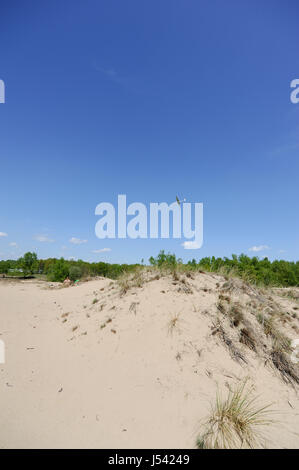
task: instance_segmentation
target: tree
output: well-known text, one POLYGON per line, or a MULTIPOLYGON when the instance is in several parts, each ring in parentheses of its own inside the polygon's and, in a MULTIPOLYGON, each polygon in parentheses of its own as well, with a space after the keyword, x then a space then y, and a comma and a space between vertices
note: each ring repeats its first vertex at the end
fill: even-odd
POLYGON ((18 260, 18 267, 21 268, 24 276, 25 277, 29 275, 32 275, 37 267, 37 255, 38 254, 30 252, 26 252, 23 257, 18 260))
POLYGON ((69 276, 70 280, 75 281, 81 278, 82 276, 82 270, 80 266, 71 265, 69 269, 69 276))
POLYGON ((53 263, 49 269, 48 274, 48 280, 55 282, 63 282, 69 275, 69 267, 67 263, 64 259, 65 258, 60 258, 62 259, 57 260, 53 263))
POLYGON ((1 260, 3 261, 0 261, 0 273, 3 274, 7 274, 9 270, 10 266, 10 265, 8 261, 1 260))

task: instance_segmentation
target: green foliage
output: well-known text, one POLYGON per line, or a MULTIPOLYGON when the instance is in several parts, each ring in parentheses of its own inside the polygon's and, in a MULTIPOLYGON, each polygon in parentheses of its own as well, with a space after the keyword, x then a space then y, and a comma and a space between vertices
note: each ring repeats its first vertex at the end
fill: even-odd
POLYGON ((152 257, 150 257, 149 261, 152 266, 155 266, 159 268, 165 267, 166 268, 174 269, 176 268, 178 263, 182 261, 181 260, 177 260, 175 254, 169 254, 171 253, 166 254, 164 250, 161 250, 157 257, 156 258, 152 257))
POLYGON ((232 259, 226 258, 204 257, 196 265, 195 269, 201 269, 206 271, 217 272, 235 275, 245 280, 258 285, 271 286, 299 286, 299 262, 292 262, 281 260, 276 260, 272 262, 267 258, 261 260, 257 257, 251 258, 242 253, 240 256, 232 255, 232 259))
POLYGON ((18 259, 17 266, 22 270, 23 274, 24 278, 25 277, 34 273, 38 266, 37 259, 37 255, 36 253, 26 252, 23 257, 18 259))
MULTIPOLYGON (((226 257, 222 258, 208 257, 204 257, 197 262, 194 258, 185 265, 181 264, 180 268, 198 271, 218 272, 222 274, 238 276, 246 281, 259 285, 268 286, 299 286, 299 262, 290 262, 282 260, 276 260, 272 262, 267 258, 261 260, 257 257, 250 258, 244 254, 238 256, 233 254, 231 259, 226 257)), ((159 268, 164 267, 169 268, 173 267, 174 269, 181 263, 180 259, 176 259, 175 255, 167 254, 162 249, 156 258, 152 257, 149 260, 151 265, 159 268)))
MULTIPOLYGON (((291 262, 282 260, 276 260, 271 262, 268 258, 260 259, 256 257, 251 258, 243 254, 239 256, 233 254, 231 259, 226 257, 222 258, 209 257, 205 257, 197 261, 194 258, 186 264, 183 264, 181 259, 177 259, 175 254, 167 253, 163 250, 155 257, 152 256, 149 260, 151 265, 160 269, 164 269, 169 270, 174 273, 178 270, 217 272, 224 275, 237 276, 247 281, 257 285, 272 286, 299 286, 299 261, 295 262, 291 262)), ((28 252, 17 261, 15 260, 0 261, 0 273, 10 276, 27 276, 35 273, 39 275, 46 275, 49 280, 54 281, 62 281, 68 276, 73 280, 89 277, 101 276, 113 279, 117 279, 126 273, 133 273, 140 268, 140 264, 111 264, 103 262, 93 263, 88 263, 82 260, 74 261, 52 258, 42 260, 38 260, 36 254, 28 252)))
POLYGON ((75 281, 81 278, 82 276, 82 270, 80 266, 72 265, 69 269, 69 276, 70 280, 75 281))
POLYGON ((47 277, 49 281, 56 282, 63 282, 69 275, 69 267, 66 261, 62 258, 58 260, 57 261, 56 259, 54 263, 51 263, 51 265, 47 274, 47 277))
POLYGON ((0 273, 3 274, 7 274, 10 268, 10 264, 9 261, 5 261, 3 260, 1 261, 0 262, 0 273))

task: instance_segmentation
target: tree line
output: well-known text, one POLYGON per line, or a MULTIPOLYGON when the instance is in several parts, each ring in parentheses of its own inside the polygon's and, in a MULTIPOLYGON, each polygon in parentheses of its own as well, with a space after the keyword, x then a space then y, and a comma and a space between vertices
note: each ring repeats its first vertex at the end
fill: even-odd
MULTIPOLYGON (((200 271, 217 272, 226 275, 235 275, 247 281, 258 285, 275 286, 299 286, 299 261, 295 262, 280 260, 271 261, 267 258, 249 257, 244 254, 234 255, 230 258, 205 257, 199 260, 194 259, 184 264, 181 259, 176 258, 175 254, 167 253, 163 250, 155 257, 150 257, 149 264, 159 269, 163 268, 200 271)), ((83 278, 99 276, 116 279, 125 272, 132 272, 142 264, 113 264, 102 262, 89 263, 82 260, 68 260, 61 258, 38 259, 36 253, 29 252, 17 260, 0 260, 0 274, 8 276, 19 276, 24 277, 40 275, 45 277, 50 281, 61 282, 68 278, 74 281, 83 278)))
POLYGON ((117 279, 123 272, 134 270, 137 265, 119 264, 113 264, 102 262, 89 263, 82 260, 67 260, 63 258, 57 259, 58 258, 38 259, 36 253, 26 252, 25 255, 17 260, 5 260, 0 261, 0 273, 7 276, 13 276, 24 277, 40 275, 46 277, 48 281, 57 282, 62 282, 67 278, 73 281, 89 277, 102 276, 113 279, 117 279))

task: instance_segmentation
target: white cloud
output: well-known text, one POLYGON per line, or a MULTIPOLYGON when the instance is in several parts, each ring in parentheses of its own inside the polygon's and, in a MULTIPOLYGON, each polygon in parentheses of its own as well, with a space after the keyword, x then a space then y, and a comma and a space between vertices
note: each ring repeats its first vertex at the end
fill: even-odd
POLYGON ((260 245, 258 246, 254 246, 250 248, 249 247, 249 251, 256 252, 258 252, 270 249, 270 247, 266 245, 260 245))
POLYGON ((7 237, 8 235, 8 234, 4 232, 0 232, 0 237, 7 237))
POLYGON ((46 235, 38 235, 34 237, 34 240, 41 242, 47 242, 51 243, 55 241, 54 240, 50 238, 46 235))
POLYGON ((184 248, 185 249, 199 249, 200 247, 200 245, 194 241, 186 241, 182 243, 182 245, 184 248))
POLYGON ((103 249, 94 250, 91 252, 95 253, 110 252, 111 250, 111 248, 101 248, 103 249))
POLYGON ((87 240, 83 240, 75 237, 72 237, 69 241, 70 243, 78 245, 80 244, 87 243, 87 240))
POLYGON ((16 242, 12 242, 8 244, 10 245, 9 246, 13 247, 17 247, 18 246, 16 242))
POLYGON ((278 251, 280 252, 278 253, 286 253, 286 250, 282 249, 278 251))

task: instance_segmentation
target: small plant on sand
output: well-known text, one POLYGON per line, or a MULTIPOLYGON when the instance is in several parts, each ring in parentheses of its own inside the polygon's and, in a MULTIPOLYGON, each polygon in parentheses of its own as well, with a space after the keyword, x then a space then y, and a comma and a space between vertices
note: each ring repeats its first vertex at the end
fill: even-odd
POLYGON ((92 302, 92 304, 96 304, 98 301, 97 297, 96 299, 95 297, 92 302))
POLYGON ((254 331, 252 327, 248 326, 243 328, 240 331, 240 342, 246 345, 247 347, 255 352, 257 351, 256 344, 256 339, 254 331))
POLYGON ((226 312, 226 307, 225 303, 221 300, 216 304, 217 309, 223 314, 227 313, 226 312))
POLYGON ((169 320, 168 325, 168 332, 171 336, 172 335, 174 331, 177 327, 178 321, 179 321, 179 317, 180 313, 173 315, 171 319, 169 320))
POLYGON ((283 380, 287 383, 293 384, 294 383, 299 384, 299 372, 298 368, 291 362, 287 354, 280 348, 275 344, 270 355, 273 364, 278 370, 281 374, 283 380))
POLYGON ((130 287, 129 278, 129 274, 125 273, 118 279, 118 282, 120 290, 120 295, 122 295, 126 294, 130 287))
POLYGON ((204 424, 204 431, 197 439, 196 444, 198 449, 230 449, 253 448, 263 448, 265 444, 262 435, 259 430, 261 426, 270 425, 273 421, 269 419, 270 405, 259 407, 256 404, 256 397, 252 397, 252 389, 246 390, 247 382, 245 381, 233 391, 231 389, 226 399, 222 399, 218 390, 216 398, 216 404, 212 407, 210 416, 204 424))
POLYGON ((118 280, 118 282, 120 290, 120 294, 121 296, 127 293, 130 288, 137 287, 141 288, 144 284, 145 280, 144 274, 142 268, 136 268, 134 272, 132 273, 124 273, 118 280))
POLYGON ((271 337, 273 341, 274 349, 281 350, 287 352, 291 352, 290 340, 276 327, 275 323, 273 318, 269 318, 261 314, 260 313, 257 317, 258 321, 262 324, 264 331, 265 335, 271 337))
POLYGON ((232 327, 233 326, 238 326, 243 319, 243 313, 241 309, 241 307, 238 303, 234 303, 229 310, 228 314, 229 314, 230 319, 232 327))
POLYGON ((131 287, 142 287, 144 283, 145 280, 144 279, 143 273, 141 269, 136 269, 136 270, 133 274, 132 278, 131 279, 131 287))

